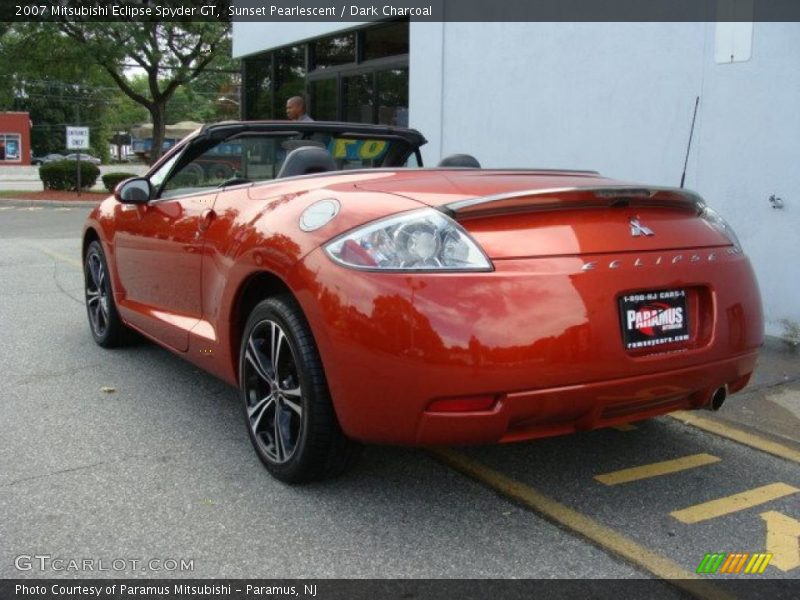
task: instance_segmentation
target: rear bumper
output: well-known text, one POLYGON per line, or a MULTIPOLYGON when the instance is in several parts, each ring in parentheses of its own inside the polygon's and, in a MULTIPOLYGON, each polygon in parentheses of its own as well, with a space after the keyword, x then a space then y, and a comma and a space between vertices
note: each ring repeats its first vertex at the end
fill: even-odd
POLYGON ((420 445, 471 444, 507 442, 552 436, 605 427, 661 415, 675 410, 707 407, 714 392, 722 381, 731 393, 743 389, 756 365, 757 352, 719 362, 657 374, 556 388, 518 392, 500 396, 492 411, 455 414, 424 412, 416 433, 416 443, 420 445))
POLYGON ((749 262, 745 256, 720 253, 712 260, 673 260, 668 252, 660 261, 643 253, 636 262, 627 254, 596 257, 557 257, 496 261, 494 273, 399 274, 353 271, 336 266, 319 250, 310 253, 296 269, 290 285, 304 309, 318 346, 339 422, 347 436, 366 442, 412 445, 491 443, 542 437, 636 420, 679 409, 703 406, 718 387, 727 386, 731 393, 743 388, 752 372, 763 337, 763 321, 758 288, 749 262), (680 346, 630 351, 623 347, 618 298, 622 295, 651 289, 690 289, 689 306, 692 340, 680 346), (494 398, 493 409, 479 412, 430 413, 431 402, 475 396, 494 398), (614 266, 605 270, 583 268, 588 260, 614 266))

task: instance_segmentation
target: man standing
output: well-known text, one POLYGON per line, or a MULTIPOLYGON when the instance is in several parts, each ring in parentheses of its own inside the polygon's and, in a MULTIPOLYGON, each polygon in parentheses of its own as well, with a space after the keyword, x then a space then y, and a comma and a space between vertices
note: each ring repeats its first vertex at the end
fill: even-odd
POLYGON ((300 96, 295 96, 288 99, 286 105, 286 112, 288 119, 299 121, 314 121, 306 112, 305 99, 300 96))

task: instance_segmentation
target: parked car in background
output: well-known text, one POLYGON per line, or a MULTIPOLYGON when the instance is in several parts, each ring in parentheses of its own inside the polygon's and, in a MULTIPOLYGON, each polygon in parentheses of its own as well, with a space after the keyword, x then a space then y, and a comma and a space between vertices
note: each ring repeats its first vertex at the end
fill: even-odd
POLYGON ((76 161, 79 160, 79 155, 81 161, 85 162, 89 162, 96 165, 101 165, 101 160, 91 155, 83 153, 72 153, 64 157, 64 160, 76 161))
POLYGON ((64 155, 56 153, 51 153, 41 157, 32 157, 31 161, 31 165, 40 165, 65 159, 64 155))
POLYGON ((273 476, 292 483, 336 475, 354 462, 360 444, 451 445, 511 442, 617 425, 683 409, 716 408, 749 382, 763 339, 762 307, 754 272, 733 231, 697 194, 688 190, 626 183, 589 171, 533 169, 483 169, 470 155, 452 155, 432 169, 407 168, 408 159, 420 165, 423 136, 411 129, 360 124, 276 121, 210 124, 177 144, 143 177, 130 178, 89 215, 83 234, 85 296, 91 334, 100 346, 113 347, 130 327, 239 388, 243 417, 256 452, 273 476))

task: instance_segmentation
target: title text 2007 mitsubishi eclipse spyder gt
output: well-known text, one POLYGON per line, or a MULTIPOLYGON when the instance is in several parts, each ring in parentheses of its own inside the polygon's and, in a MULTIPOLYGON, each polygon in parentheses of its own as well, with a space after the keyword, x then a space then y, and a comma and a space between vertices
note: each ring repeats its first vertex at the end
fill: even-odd
POLYGON ((678 409, 717 408, 727 395, 743 388, 752 374, 763 335, 762 309, 755 277, 732 229, 691 191, 619 182, 588 171, 482 169, 470 155, 452 155, 435 168, 408 168, 409 163, 421 164, 419 148, 426 140, 415 130, 362 124, 271 121, 206 125, 173 148, 144 176, 125 181, 88 216, 83 239, 86 302, 92 336, 102 347, 116 346, 133 329, 239 388, 248 433, 259 457, 275 477, 292 483, 339 474, 354 462, 362 444, 447 445, 507 442, 581 431, 643 419, 678 409))

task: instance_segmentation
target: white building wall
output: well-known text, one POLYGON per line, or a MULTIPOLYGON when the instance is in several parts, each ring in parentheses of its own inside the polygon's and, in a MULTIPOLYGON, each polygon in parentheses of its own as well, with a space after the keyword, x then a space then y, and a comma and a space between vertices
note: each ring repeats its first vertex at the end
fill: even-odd
POLYGON ((661 185, 679 185, 696 95, 701 97, 685 186, 697 190, 732 223, 755 267, 764 300, 768 334, 783 335, 783 318, 800 324, 800 215, 800 23, 754 23, 751 60, 720 65, 714 60, 718 25, 707 23, 411 23, 410 126, 423 131, 430 143, 422 150, 427 165, 434 164, 443 156, 460 151, 474 154, 484 166, 509 167, 590 168, 615 178, 661 185), (775 193, 786 203, 782 210, 773 209, 767 199, 775 193))
POLYGON ((284 46, 296 44, 318 37, 329 35, 356 27, 368 25, 368 22, 290 22, 286 23, 234 21, 232 25, 232 57, 238 58, 284 46))

